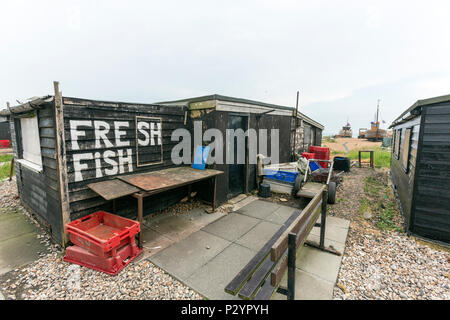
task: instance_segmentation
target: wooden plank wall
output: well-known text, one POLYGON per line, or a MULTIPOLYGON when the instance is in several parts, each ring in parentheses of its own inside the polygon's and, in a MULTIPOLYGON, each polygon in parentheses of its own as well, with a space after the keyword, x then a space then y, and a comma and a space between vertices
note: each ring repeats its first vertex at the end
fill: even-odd
MULTIPOLYGON (((409 228, 409 225, 411 213, 412 199, 414 184, 414 180, 417 154, 419 137, 421 116, 418 117, 394 127, 393 130, 401 130, 400 151, 398 160, 392 152, 391 157, 391 175, 393 184, 396 186, 398 197, 401 205, 401 209, 405 219, 406 227, 409 228), (409 156, 409 168, 408 173, 404 170, 401 163, 402 155, 402 147, 407 127, 408 128, 412 128, 411 140, 409 156)), ((396 131, 397 135, 400 131, 396 131)))
MULTIPOLYGON (((175 166, 171 160, 171 149, 179 142, 172 142, 171 137, 173 130, 184 127, 185 107, 148 105, 144 104, 114 103, 64 97, 64 121, 66 141, 67 167, 69 186, 70 218, 73 220, 99 210, 112 210, 112 205, 87 187, 89 183, 107 180, 121 174, 147 172, 175 166), (135 122, 136 116, 143 117, 154 117, 161 118, 162 124, 162 135, 163 157, 162 162, 158 164, 161 156, 160 149, 156 148, 151 151, 140 151, 140 159, 145 157, 147 161, 155 163, 148 166, 137 166, 136 151, 136 137, 135 122), (79 150, 72 145, 70 122, 72 120, 93 121, 97 120, 107 122, 111 126, 106 138, 114 145, 107 147, 103 140, 96 146, 94 127, 86 126, 79 127, 85 134, 78 137, 79 150), (121 151, 124 157, 128 156, 128 150, 131 150, 131 172, 127 164, 124 165, 124 172, 113 175, 107 175, 105 170, 113 168, 105 160, 103 156, 105 151, 109 151, 113 154, 109 159, 118 162, 121 151), (99 160, 83 160, 82 163, 87 165, 86 169, 78 170, 82 176, 82 180, 76 181, 77 171, 74 164, 74 154, 91 154, 99 160), (125 121, 129 127, 119 129, 125 133, 121 138, 129 146, 117 146, 115 142, 115 121, 125 121)), ((144 214, 162 209, 178 201, 187 194, 184 187, 168 193, 146 198, 144 202, 144 214)), ((131 197, 125 197, 117 200, 116 213, 134 218, 136 214, 136 200, 131 197)))
POLYGON ((10 127, 10 126, 9 122, 5 122, 0 122, 0 140, 11 140, 10 127))
MULTIPOLYGON (((279 140, 280 144, 279 159, 281 163, 290 161, 291 151, 291 121, 292 117, 280 115, 272 115, 268 114, 258 117, 255 114, 241 113, 249 116, 249 128, 257 129, 267 129, 268 135, 268 148, 270 153, 270 144, 271 142, 270 129, 279 129, 279 140)), ((228 115, 231 113, 227 111, 218 111, 214 109, 199 110, 191 111, 191 127, 193 122, 200 119, 203 123, 203 134, 207 129, 216 128, 221 131, 225 140, 228 124, 228 115)), ((218 176, 217 181, 217 200, 219 204, 226 202, 229 198, 228 179, 228 168, 226 164, 217 164, 211 167, 211 168, 223 171, 223 175, 218 176)), ((251 191, 256 188, 256 165, 249 165, 248 170, 248 190, 251 191)), ((235 112, 230 112, 234 114, 240 114, 235 112)), ((224 151, 224 162, 226 156, 224 151)))
MULTIPOLYGON (((41 173, 37 173, 16 161, 15 165, 15 169, 18 189, 20 197, 23 203, 36 217, 44 227, 48 228, 54 241, 60 244, 62 227, 61 218, 61 212, 59 198, 59 189, 57 179, 55 145, 54 113, 53 104, 46 104, 43 109, 37 111, 43 169, 41 173)), ((21 135, 20 130, 20 119, 11 118, 11 138, 16 159, 21 157, 20 144, 21 135)))
POLYGON ((416 173, 417 177, 416 181, 417 185, 415 194, 412 226, 411 231, 415 234, 436 240, 450 243, 450 102, 429 106, 423 108, 422 118, 424 116, 422 144, 420 146, 419 159, 416 173))

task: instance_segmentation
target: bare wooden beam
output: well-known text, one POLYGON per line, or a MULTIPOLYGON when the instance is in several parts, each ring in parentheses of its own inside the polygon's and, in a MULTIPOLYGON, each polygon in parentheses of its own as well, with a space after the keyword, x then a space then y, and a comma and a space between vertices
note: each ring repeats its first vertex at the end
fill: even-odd
POLYGON ((70 222, 69 194, 66 156, 65 139, 63 105, 62 94, 59 89, 59 82, 54 81, 54 91, 55 95, 54 99, 55 111, 56 146, 57 170, 58 174, 61 210, 62 235, 61 236, 63 247, 69 241, 65 231, 65 227, 66 223, 70 222))

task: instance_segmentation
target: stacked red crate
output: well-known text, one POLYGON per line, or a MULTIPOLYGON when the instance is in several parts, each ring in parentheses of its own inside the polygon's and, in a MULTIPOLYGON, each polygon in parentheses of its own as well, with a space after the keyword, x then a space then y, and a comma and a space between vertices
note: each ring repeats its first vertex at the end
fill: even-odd
POLYGON ((70 235, 70 240, 74 245, 67 248, 64 260, 68 262, 74 263, 112 275, 115 275, 137 256, 142 252, 142 249, 138 248, 135 242, 135 237, 140 231, 140 226, 139 222, 108 213, 103 211, 99 211, 66 224, 66 232, 70 235))
MULTIPOLYGON (((325 147, 314 146, 310 146, 309 151, 311 153, 315 153, 316 157, 316 159, 325 160, 329 160, 330 158, 330 149, 325 147)), ((319 162, 320 166, 323 168, 328 168, 328 162, 319 162)))

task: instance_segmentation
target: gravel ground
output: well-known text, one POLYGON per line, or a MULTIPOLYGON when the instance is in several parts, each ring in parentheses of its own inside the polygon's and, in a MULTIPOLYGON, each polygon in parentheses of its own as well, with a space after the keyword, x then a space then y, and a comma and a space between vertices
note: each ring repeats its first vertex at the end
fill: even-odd
MULTIPOLYGON (((388 179, 388 171, 353 168, 351 173, 347 174, 337 193, 337 204, 330 206, 329 215, 341 217, 351 221, 343 259, 337 283, 334 290, 334 299, 443 299, 448 300, 450 296, 450 287, 449 252, 447 248, 423 242, 413 237, 408 237, 404 232, 380 230, 377 226, 379 219, 375 213, 371 218, 364 217, 360 209, 361 198, 368 196, 364 190, 365 178, 369 176, 380 177, 381 174, 387 185, 388 179)), ((398 208, 393 219, 395 224, 402 220, 398 208)), ((385 201, 395 201, 391 189, 390 194, 385 201)))
MULTIPOLYGON (((147 260, 133 261, 116 276, 111 276, 83 267, 62 261, 63 251, 57 246, 51 244, 49 236, 42 231, 38 233, 39 240, 47 246, 49 253, 40 255, 43 257, 32 263, 18 268, 10 272, 0 275, 0 290, 6 299, 143 299, 190 299, 194 300, 203 299, 199 294, 179 282, 147 260)), ((32 222, 37 223, 20 204, 17 194, 16 182, 1 181, 0 186, 0 214, 9 210, 18 210, 29 217, 32 222)))

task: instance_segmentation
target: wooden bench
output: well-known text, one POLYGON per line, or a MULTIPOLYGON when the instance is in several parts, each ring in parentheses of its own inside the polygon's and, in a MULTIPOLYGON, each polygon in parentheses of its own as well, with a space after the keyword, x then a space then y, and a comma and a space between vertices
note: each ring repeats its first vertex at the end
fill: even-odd
POLYGON ((287 220, 275 234, 239 273, 234 278, 225 288, 225 292, 234 295, 238 295, 241 299, 250 300, 269 300, 275 292, 286 295, 289 300, 295 299, 295 266, 297 251, 305 244, 339 255, 341 254, 332 248, 325 248, 324 242, 325 238, 326 215, 327 203, 327 193, 325 184, 321 189, 302 211, 296 210, 287 220), (320 243, 306 242, 307 237, 314 226, 320 226, 320 243), (287 268, 287 288, 279 285, 286 271, 287 268), (316 224, 319 214, 321 217, 321 222, 316 224))

